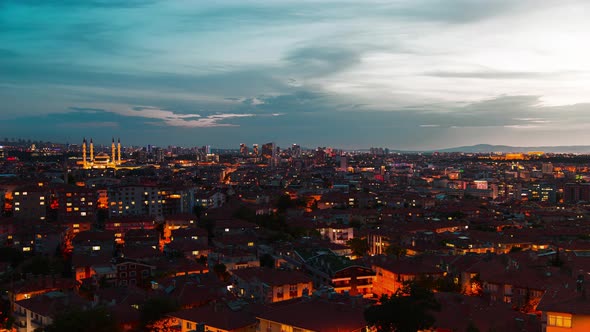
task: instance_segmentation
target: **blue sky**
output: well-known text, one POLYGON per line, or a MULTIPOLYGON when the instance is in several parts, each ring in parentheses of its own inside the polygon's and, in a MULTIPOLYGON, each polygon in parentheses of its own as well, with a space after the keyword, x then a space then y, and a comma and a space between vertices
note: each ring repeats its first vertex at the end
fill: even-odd
POLYGON ((590 143, 590 48, 586 42, 590 24, 585 15, 590 9, 588 1, 478 0, 251 1, 119 0, 0 0, 0 136, 75 142, 86 136, 107 144, 114 135, 127 144, 140 144, 229 147, 274 141, 280 145, 329 146, 347 148, 382 146, 397 149, 432 149, 481 143, 525 145, 569 145, 590 143))

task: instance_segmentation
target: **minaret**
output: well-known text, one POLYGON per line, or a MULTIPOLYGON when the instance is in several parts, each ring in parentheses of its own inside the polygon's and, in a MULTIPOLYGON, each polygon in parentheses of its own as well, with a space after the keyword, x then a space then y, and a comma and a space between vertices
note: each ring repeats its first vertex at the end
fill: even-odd
POLYGON ((116 163, 115 146, 115 144, 114 137, 112 138, 111 153, 112 154, 111 163, 114 165, 116 163))
POLYGON ((89 158, 90 163, 94 163, 94 153, 93 140, 91 137, 90 142, 90 160, 89 158))
POLYGON ((86 140, 84 137, 82 145, 83 164, 83 168, 85 169, 87 168, 86 153, 86 140))
POLYGON ((121 163, 121 147, 120 138, 118 138, 117 147, 117 153, 118 157, 117 161, 117 165, 120 165, 121 163))

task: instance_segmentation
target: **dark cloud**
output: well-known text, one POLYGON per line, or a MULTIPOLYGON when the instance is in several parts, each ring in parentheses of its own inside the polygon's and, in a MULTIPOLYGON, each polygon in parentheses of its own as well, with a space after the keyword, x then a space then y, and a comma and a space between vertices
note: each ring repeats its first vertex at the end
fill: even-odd
POLYGON ((238 95, 247 96, 258 95, 261 91, 270 92, 291 89, 286 82, 271 76, 262 68, 207 74, 188 74, 122 71, 116 71, 111 68, 107 69, 81 65, 73 65, 59 62, 43 64, 20 61, 0 61, 0 72, 4 73, 2 80, 6 82, 17 83, 26 83, 33 82, 37 83, 108 88, 155 89, 165 92, 173 91, 192 92, 196 94, 225 95, 229 92, 238 95))

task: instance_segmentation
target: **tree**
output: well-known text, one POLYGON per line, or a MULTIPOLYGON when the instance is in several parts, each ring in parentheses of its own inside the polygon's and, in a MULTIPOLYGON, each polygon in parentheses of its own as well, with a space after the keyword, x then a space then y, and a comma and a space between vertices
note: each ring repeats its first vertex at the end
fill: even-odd
POLYGON ((407 252, 407 249, 397 246, 393 245, 389 245, 385 250, 386 255, 399 258, 402 256, 406 256, 407 252))
POLYGON ((10 262, 12 267, 16 267, 18 265, 24 260, 24 256, 22 252, 14 248, 8 247, 0 247, 0 261, 5 262, 10 262))
POLYGON ((227 268, 225 264, 221 263, 219 263, 214 265, 213 270, 220 280, 224 280, 225 281, 229 277, 229 273, 227 272, 227 268))
POLYGON ((440 305, 435 298, 433 292, 414 283, 408 283, 400 290, 391 296, 383 295, 378 304, 367 308, 364 313, 365 319, 368 325, 376 328, 378 332, 413 332, 429 328, 435 323, 435 319, 431 312, 440 310, 440 305))
POLYGON ((102 307, 92 308, 94 309, 84 310, 76 308, 58 314, 53 321, 53 323, 45 328, 45 332, 71 331, 74 332, 82 331, 95 332, 101 332, 120 331, 119 327, 107 309, 102 307))
POLYGON ((480 330, 473 324, 474 323, 470 321, 468 327, 466 328, 466 332, 480 332, 480 330))
POLYGON ((350 240, 349 239, 347 243, 350 247, 354 255, 359 257, 363 256, 367 253, 369 249, 369 245, 367 240, 365 239, 358 238, 354 238, 350 240))
POLYGON ((291 200, 290 195, 286 194, 282 194, 278 199, 276 205, 278 212, 284 212, 289 208, 293 207, 294 205, 293 201, 291 200))
POLYGON ((274 268, 275 264, 275 259, 269 254, 264 254, 260 256, 260 266, 263 267, 274 268))
POLYGON ((479 296, 483 295, 483 284, 482 282, 479 274, 477 274, 471 278, 470 283, 467 289, 465 289, 465 293, 466 295, 475 296, 479 296))
POLYGON ((50 275, 58 273, 62 273, 64 270, 64 261, 59 257, 34 256, 31 260, 25 263, 22 268, 22 273, 31 273, 34 275, 50 275))
POLYGON ((200 205, 195 205, 193 208, 193 214, 198 218, 196 219, 200 219, 202 215, 203 211, 203 207, 200 205))
POLYGON ((175 332, 179 330, 177 328, 178 322, 175 318, 169 317, 165 317, 161 319, 149 324, 146 326, 146 330, 152 332, 175 332))
POLYGON ((163 318, 167 314, 171 312, 181 309, 178 303, 175 299, 167 297, 155 297, 148 300, 141 306, 140 311, 140 318, 141 326, 146 327, 152 325, 163 318))

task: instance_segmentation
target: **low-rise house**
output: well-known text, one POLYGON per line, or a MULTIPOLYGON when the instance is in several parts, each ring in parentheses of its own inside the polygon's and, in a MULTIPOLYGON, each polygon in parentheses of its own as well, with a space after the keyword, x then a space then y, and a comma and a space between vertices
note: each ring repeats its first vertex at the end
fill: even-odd
POLYGON ((335 332, 339 331, 356 332, 366 331, 368 328, 363 315, 364 309, 364 304, 361 298, 349 298, 347 302, 340 301, 336 302, 325 299, 306 299, 280 306, 275 309, 257 315, 259 322, 259 331, 271 332, 292 331, 321 332, 335 332))
POLYGON ((574 284, 563 285, 547 291, 543 296, 536 309, 542 312, 542 332, 559 332, 563 331, 574 332, 590 331, 590 301, 587 296, 583 279, 577 279, 574 284))
POLYGON ((73 251, 75 253, 81 253, 90 254, 94 252, 99 252, 107 254, 112 256, 114 252, 115 239, 115 235, 113 231, 97 231, 93 230, 78 233, 72 241, 73 251))
POLYGON ((469 331, 470 327, 482 331, 496 331, 511 332, 534 331, 540 331, 541 327, 541 320, 535 315, 529 315, 516 311, 508 304, 495 302, 491 303, 483 297, 469 296, 453 293, 435 293, 435 298, 441 307, 440 311, 432 312, 436 320, 433 327, 426 331, 433 332, 469 331))
POLYGON ((117 262, 114 265, 117 274, 116 279, 116 284, 120 286, 136 285, 138 286, 145 287, 149 286, 151 279, 155 266, 136 261, 122 259, 117 262))
MULTIPOLYGON (((375 272, 371 269, 345 257, 336 255, 330 251, 324 251, 306 259, 302 267, 312 276, 315 285, 331 285, 337 293, 347 293, 353 296, 361 294, 364 297, 372 297, 373 280, 375 277, 375 272)), ((298 255, 302 251, 297 251, 298 255)))
POLYGON ((120 244, 124 243, 128 232, 131 230, 135 230, 154 229, 156 226, 156 224, 153 217, 147 216, 126 216, 122 217, 115 217, 110 219, 105 222, 104 226, 106 230, 115 232, 116 243, 120 244))
POLYGON ((226 249, 220 250, 218 249, 214 251, 209 253, 208 258, 208 265, 212 267, 218 264, 225 264, 227 271, 229 271, 243 268, 254 267, 260 267, 260 261, 255 252, 235 249, 226 249))
POLYGON ((215 221, 215 233, 217 236, 232 235, 239 235, 248 233, 254 231, 259 228, 258 225, 243 220, 237 219, 231 219, 229 220, 219 220, 215 221))
POLYGON ((252 268, 240 269, 231 271, 233 287, 233 290, 238 296, 253 300, 259 303, 272 303, 300 298, 306 295, 310 295, 313 289, 312 279, 301 272, 297 271, 278 270, 269 268, 252 268))
POLYGON ((332 225, 328 226, 324 225, 316 228, 320 233, 322 237, 329 240, 330 242, 338 244, 346 244, 350 240, 354 238, 354 228, 350 226, 344 225, 332 225))
POLYGON ((160 232, 155 229, 133 229, 125 232, 124 239, 125 245, 146 245, 154 247, 160 250, 162 249, 163 245, 161 241, 160 232))
POLYGON ((385 295, 393 295, 407 283, 418 279, 435 278, 442 278, 446 273, 432 261, 428 260, 424 260, 419 257, 413 258, 403 258, 399 259, 382 256, 372 263, 372 269, 375 271, 376 275, 373 281, 373 293, 378 296, 385 295))
POLYGON ((218 302, 210 305, 188 309, 168 314, 168 316, 176 320, 178 331, 184 332, 195 331, 208 331, 231 332, 255 332, 257 324, 256 318, 245 311, 235 311, 231 309, 224 303, 218 302))
POLYGON ((15 324, 17 332, 33 332, 43 328, 53 323, 55 315, 69 308, 75 307, 78 308, 90 307, 90 302, 72 293, 50 292, 45 294, 16 302, 13 313, 15 320, 15 324))

